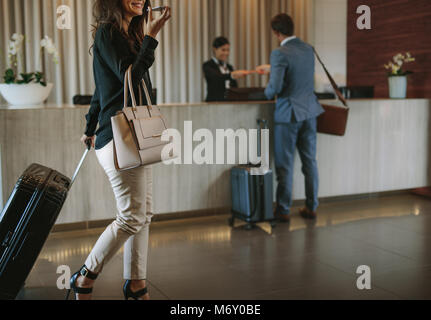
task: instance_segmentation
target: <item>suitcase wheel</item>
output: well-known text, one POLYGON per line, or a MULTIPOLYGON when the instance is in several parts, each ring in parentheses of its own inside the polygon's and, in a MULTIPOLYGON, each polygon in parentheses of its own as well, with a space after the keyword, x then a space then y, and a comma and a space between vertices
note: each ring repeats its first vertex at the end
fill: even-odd
POLYGON ((254 229, 255 225, 252 223, 247 223, 245 227, 245 230, 249 231, 250 230, 254 229))
POLYGON ((230 227, 233 227, 234 225, 234 219, 235 221, 234 217, 232 217, 228 219, 228 223, 230 227))

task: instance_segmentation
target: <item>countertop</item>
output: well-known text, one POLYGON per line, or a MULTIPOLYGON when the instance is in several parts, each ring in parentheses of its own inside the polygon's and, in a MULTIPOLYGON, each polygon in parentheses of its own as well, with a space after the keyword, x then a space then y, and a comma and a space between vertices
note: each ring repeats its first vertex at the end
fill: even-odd
MULTIPOLYGON (((263 105, 268 104, 274 104, 276 101, 251 101, 231 102, 227 101, 225 102, 205 102, 183 103, 173 103, 159 104, 158 107, 180 107, 207 106, 230 105, 243 105, 250 104, 254 105, 259 104, 263 105)), ((82 105, 64 104, 46 103, 48 104, 29 106, 22 106, 0 105, 0 110, 23 110, 30 109, 28 110, 43 109, 88 109, 90 105, 82 105)), ((347 100, 348 102, 365 101, 399 101, 401 100, 412 101, 419 100, 417 101, 430 100, 428 99, 400 99, 378 98, 371 99, 353 99, 347 100)), ((334 103, 338 104, 341 103, 337 100, 330 99, 332 100, 319 100, 320 102, 325 103, 334 103)))

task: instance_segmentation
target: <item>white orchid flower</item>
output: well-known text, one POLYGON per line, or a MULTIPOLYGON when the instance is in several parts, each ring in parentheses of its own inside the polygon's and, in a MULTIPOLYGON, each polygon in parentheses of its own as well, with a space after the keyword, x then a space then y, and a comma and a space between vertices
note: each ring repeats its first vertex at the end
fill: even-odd
POLYGON ((14 33, 12 36, 11 40, 9 40, 8 47, 8 53, 11 55, 17 55, 20 50, 21 49, 24 38, 24 36, 20 34, 14 33))
POLYGON ((58 62, 59 54, 52 40, 52 39, 47 36, 46 36, 41 40, 40 44, 42 48, 45 48, 46 52, 51 55, 53 55, 53 61, 57 64, 58 62))
POLYGON ((16 55, 17 53, 17 49, 15 43, 10 41, 9 43, 8 52, 11 55, 16 55))
POLYGON ((407 51, 406 56, 405 62, 411 62, 415 61, 415 58, 411 56, 410 52, 408 52, 407 51))
POLYGON ((392 72, 393 74, 397 74, 400 69, 400 66, 393 64, 392 67, 392 72))
POLYGON ((12 35, 12 39, 16 41, 18 40, 19 41, 23 41, 24 37, 22 34, 19 34, 15 33, 12 35))
POLYGON ((411 52, 406 52, 404 56, 402 53, 399 53, 394 56, 393 57, 393 61, 389 61, 389 63, 384 65, 384 66, 386 70, 391 70, 391 74, 393 75, 404 74, 404 72, 402 72, 402 67, 404 63, 415 61, 415 58, 411 56, 411 52))

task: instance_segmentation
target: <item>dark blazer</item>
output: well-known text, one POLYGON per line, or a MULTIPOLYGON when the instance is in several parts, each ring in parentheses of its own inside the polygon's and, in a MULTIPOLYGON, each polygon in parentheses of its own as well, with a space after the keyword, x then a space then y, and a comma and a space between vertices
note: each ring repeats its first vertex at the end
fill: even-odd
MULTIPOLYGON (((135 47, 137 54, 132 52, 127 40, 118 29, 109 24, 102 24, 98 29, 96 33, 93 50, 93 68, 96 87, 91 103, 90 112, 86 115, 87 125, 84 133, 91 138, 95 133, 97 137, 95 145, 96 150, 101 149, 113 139, 111 119, 118 111, 122 110, 124 102, 124 75, 129 66, 133 65, 132 70, 132 74, 135 96, 138 100, 138 90, 141 79, 144 79, 149 91, 152 92, 151 79, 150 81, 149 71, 155 60, 155 50, 158 45, 158 41, 149 36, 145 36, 141 44, 136 43, 135 47), (96 132, 97 124, 99 127, 96 132)), ((147 102, 144 95, 143 102, 145 105, 147 102)), ((129 106, 131 106, 131 102, 129 97, 129 106)))
MULTIPOLYGON (((212 59, 203 64, 203 69, 208 89, 206 101, 208 102, 213 101, 225 101, 226 88, 225 87, 225 81, 230 80, 230 85, 232 89, 238 87, 237 81, 232 78, 230 74, 222 74, 219 67, 215 61, 212 59)), ((233 67, 229 64, 226 65, 231 72, 234 71, 233 67)))
POLYGON ((310 119, 318 116, 324 112, 314 92, 314 83, 315 61, 314 52, 312 47, 298 38, 288 41, 285 45, 274 50, 271 55, 271 68, 270 81, 265 91, 267 98, 272 99, 277 95, 276 107, 274 115, 275 119, 275 123, 290 123, 293 117, 298 122, 310 119))

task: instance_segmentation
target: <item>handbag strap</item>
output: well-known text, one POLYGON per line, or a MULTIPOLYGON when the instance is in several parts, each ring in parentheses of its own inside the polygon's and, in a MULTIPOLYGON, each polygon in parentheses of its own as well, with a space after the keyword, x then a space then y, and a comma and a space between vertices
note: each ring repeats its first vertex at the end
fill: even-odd
POLYGON ((339 89, 336 83, 327 69, 322 61, 314 47, 313 46, 313 50, 318 60, 322 66, 333 88, 340 101, 342 102, 345 107, 348 107, 347 101, 346 100, 339 89))
MULTIPOLYGON (((132 105, 135 109, 137 107, 136 100, 133 89, 132 76, 131 78, 132 65, 130 65, 127 70, 125 74, 124 83, 124 108, 128 107, 128 94, 129 92, 132 100, 132 105)), ((142 79, 142 84, 147 101, 148 108, 151 112, 153 106, 152 101, 150 97, 149 92, 144 79, 142 79)), ((139 101, 141 106, 142 104, 142 95, 141 88, 139 85, 139 101)))

